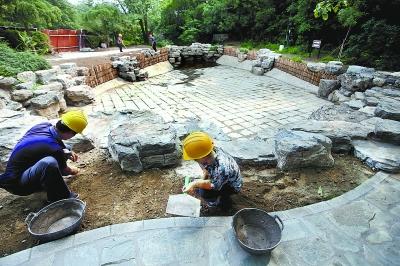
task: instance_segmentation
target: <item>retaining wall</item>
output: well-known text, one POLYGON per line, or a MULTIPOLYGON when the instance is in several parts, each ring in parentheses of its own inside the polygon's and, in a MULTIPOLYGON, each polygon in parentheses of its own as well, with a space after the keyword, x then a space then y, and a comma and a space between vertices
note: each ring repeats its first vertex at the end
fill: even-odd
MULTIPOLYGON (((295 62, 289 59, 280 57, 280 58, 275 60, 274 67, 275 67, 281 70, 299 78, 313 84, 317 86, 319 85, 320 79, 328 79, 337 80, 337 75, 328 74, 324 72, 318 72, 318 73, 310 71, 307 67, 307 65, 303 63, 295 62)), ((237 57, 239 53, 239 49, 232 47, 224 47, 224 55, 227 55, 237 57)), ((247 60, 257 60, 257 51, 250 51, 247 55, 247 60)))
MULTIPOLYGON (((90 67, 89 68, 89 73, 86 80, 86 84, 90 86, 90 87, 94 87, 118 77, 118 70, 113 68, 111 62, 90 67)), ((149 66, 154 65, 161 62, 168 61, 168 48, 161 48, 159 54, 152 56, 146 56, 146 54, 142 52, 138 53, 132 55, 132 57, 136 57, 139 63, 140 68, 142 69, 149 66)))

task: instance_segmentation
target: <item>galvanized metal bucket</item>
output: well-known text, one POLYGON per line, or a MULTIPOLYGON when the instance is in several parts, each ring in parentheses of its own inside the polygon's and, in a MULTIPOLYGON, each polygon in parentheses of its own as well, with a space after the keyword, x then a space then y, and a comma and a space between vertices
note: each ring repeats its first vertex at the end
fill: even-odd
POLYGON ((250 253, 255 254, 263 254, 268 253, 274 249, 279 244, 281 240, 284 224, 278 216, 271 216, 266 212, 262 210, 254 208, 246 208, 241 210, 240 210, 233 216, 232 225, 235 235, 241 247, 250 253))
POLYGON ((82 223, 86 208, 86 203, 78 199, 64 199, 55 202, 45 207, 36 213, 29 213, 25 220, 30 234, 35 238, 43 242, 47 242, 64 237, 77 231, 82 223))

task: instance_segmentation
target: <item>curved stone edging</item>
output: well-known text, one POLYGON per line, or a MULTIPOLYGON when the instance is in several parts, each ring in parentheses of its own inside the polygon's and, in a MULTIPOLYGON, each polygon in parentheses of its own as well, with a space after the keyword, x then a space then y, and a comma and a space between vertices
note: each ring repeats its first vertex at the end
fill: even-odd
MULTIPOLYGON (((129 238, 129 235, 146 231, 156 234, 159 230, 166 229, 167 232, 181 230, 189 232, 192 230, 203 232, 203 228, 208 228, 207 231, 214 230, 222 234, 223 238, 218 241, 229 241, 230 249, 235 249, 239 254, 238 256, 243 259, 249 259, 250 255, 241 250, 235 241, 232 242, 231 225, 232 217, 202 217, 198 218, 178 217, 144 220, 107 226, 73 235, 59 240, 33 247, 0 259, 0 265, 19 265, 22 263, 28 265, 36 265, 37 261, 42 265, 52 265, 55 254, 60 254, 70 249, 76 248, 84 248, 88 245, 92 245, 97 241, 113 242, 118 238, 129 238)), ((323 213, 347 205, 355 204, 359 203, 358 199, 378 187, 378 185, 391 175, 383 172, 379 172, 356 188, 340 196, 330 200, 298 208, 270 213, 280 216, 285 221, 286 229, 283 234, 283 242, 288 243, 307 237, 315 237, 315 235, 309 233, 310 228, 307 228, 307 216, 315 217, 315 215, 321 214, 319 219, 325 219, 323 213)), ((390 184, 397 193, 400 193, 400 181, 396 180, 390 184)), ((277 260, 281 262, 279 258, 280 251, 274 251, 274 257, 277 253, 277 260)), ((339 234, 345 234, 346 227, 341 228, 344 232, 335 232, 339 234)), ((259 259, 267 260, 270 257, 261 256, 259 259)), ((211 258, 213 254, 207 254, 211 258)), ((380 204, 375 204, 374 208, 380 204)), ((194 243, 198 239, 193 239, 194 243)))

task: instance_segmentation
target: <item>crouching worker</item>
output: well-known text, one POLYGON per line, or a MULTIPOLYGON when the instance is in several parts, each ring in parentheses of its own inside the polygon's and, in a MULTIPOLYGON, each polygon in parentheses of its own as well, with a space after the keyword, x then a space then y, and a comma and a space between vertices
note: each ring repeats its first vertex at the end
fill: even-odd
POLYGON ((70 191, 62 176, 78 174, 78 169, 67 166, 67 160, 77 161, 78 157, 76 154, 68 149, 62 140, 67 140, 82 132, 87 125, 87 116, 81 111, 77 110, 68 112, 54 125, 48 122, 41 123, 36 125, 26 132, 24 136, 18 141, 11 154, 4 174, 0 175, 0 186, 11 193, 17 195, 25 196, 40 191, 46 191, 48 201, 51 202, 67 198, 77 198, 78 194, 70 191))
POLYGON ((198 194, 201 198, 207 202, 208 207, 218 207, 224 210, 228 210, 232 204, 230 196, 240 192, 242 185, 242 177, 238 165, 234 159, 220 148, 214 146, 213 141, 210 136, 203 132, 193 132, 183 140, 183 156, 184 160, 195 160, 203 170, 204 174, 203 179, 199 179, 192 182, 182 189, 183 191, 192 194, 198 194))

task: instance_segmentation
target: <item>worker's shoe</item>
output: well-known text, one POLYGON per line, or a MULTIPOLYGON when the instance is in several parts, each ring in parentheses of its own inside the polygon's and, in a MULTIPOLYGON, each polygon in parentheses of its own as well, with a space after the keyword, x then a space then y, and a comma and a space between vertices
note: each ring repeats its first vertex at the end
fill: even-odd
POLYGON ((74 192, 71 192, 69 198, 70 199, 79 199, 79 194, 74 192))

